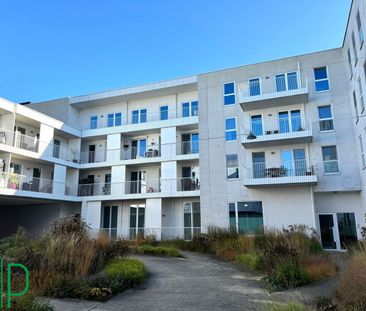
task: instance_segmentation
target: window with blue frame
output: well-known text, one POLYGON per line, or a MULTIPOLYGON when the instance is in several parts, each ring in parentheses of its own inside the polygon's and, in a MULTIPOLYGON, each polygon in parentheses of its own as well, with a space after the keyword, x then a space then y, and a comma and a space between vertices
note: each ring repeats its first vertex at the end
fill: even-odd
POLYGON ((249 92, 250 96, 256 96, 261 94, 260 79, 258 78, 254 78, 249 80, 249 92))
POLYGON ((96 129, 97 127, 97 121, 98 117, 96 116, 91 116, 90 121, 90 129, 96 129))
POLYGON ((195 154, 199 153, 199 134, 197 133, 193 133, 191 136, 191 146, 192 154, 195 154))
POLYGON ((112 113, 113 114, 108 114, 107 119, 107 126, 109 127, 113 127, 114 125, 114 114, 112 113))
POLYGON ((253 115, 255 116, 251 116, 251 132, 256 136, 262 136, 263 134, 263 130, 262 115, 253 115))
POLYGON ((316 92, 320 92, 327 91, 330 89, 329 85, 329 81, 328 77, 327 68, 325 67, 320 67, 318 68, 314 68, 315 86, 315 88, 316 92))
POLYGON ((191 115, 194 116, 198 116, 198 101, 192 101, 191 104, 191 115))
POLYGON ((183 117, 198 116, 198 101, 191 101, 193 102, 188 102, 182 103, 182 115, 183 117))
POLYGON ((190 115, 190 103, 188 102, 184 102, 186 103, 182 103, 182 113, 183 117, 189 117, 190 115))
POLYGON ((224 84, 224 105, 231 105, 235 104, 235 83, 233 82, 228 83, 224 84))
POLYGON ((227 118, 225 121, 225 135, 226 141, 236 141, 237 139, 237 133, 236 122, 236 118, 227 118))
POLYGON ((168 106, 161 106, 160 109, 160 120, 167 120, 168 118, 168 106))
POLYGON ((121 126, 122 124, 122 113, 115 113, 115 126, 121 126))
POLYGON ((139 140, 139 155, 140 157, 144 157, 146 153, 147 142, 146 139, 141 139, 143 140, 139 140))
POLYGON ((147 121, 147 109, 142 109, 138 110, 133 110, 132 113, 132 124, 142 123, 146 123, 147 121))

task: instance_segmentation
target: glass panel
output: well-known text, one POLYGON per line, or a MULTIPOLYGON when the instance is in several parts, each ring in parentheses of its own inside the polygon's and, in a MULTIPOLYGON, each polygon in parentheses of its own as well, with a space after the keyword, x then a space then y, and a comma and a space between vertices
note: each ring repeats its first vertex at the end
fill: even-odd
POLYGON ((319 81, 315 82, 316 91, 319 92, 329 90, 329 84, 328 80, 321 80, 323 81, 319 81))
POLYGON ((287 176, 291 176, 294 174, 293 167, 293 154, 292 150, 282 150, 281 153, 281 162, 282 160, 281 167, 281 171, 283 168, 283 172, 282 170, 281 175, 287 176))
POLYGON ((192 142, 191 142, 192 144, 191 149, 193 154, 199 153, 199 134, 192 134, 191 136, 192 142))
POLYGON ((233 83, 228 83, 224 84, 224 93, 225 95, 230 94, 234 94, 234 83, 232 82, 233 83))
POLYGON ((336 243, 334 239, 333 231, 334 225, 333 216, 334 215, 331 214, 327 215, 319 215, 320 230, 321 236, 322 247, 325 249, 336 249, 336 243))
POLYGON ((323 156, 323 160, 325 161, 330 160, 337 160, 337 154, 336 147, 334 146, 328 146, 326 147, 322 147, 323 156))
POLYGON ((116 206, 112 206, 111 223, 111 228, 117 228, 117 224, 118 212, 118 207, 116 206))
POLYGON ((281 92, 286 90, 286 87, 285 74, 279 74, 281 75, 276 75, 276 88, 277 92, 281 92))
POLYGON ((237 202, 238 215, 238 219, 239 233, 244 234, 254 234, 263 229, 263 221, 262 206, 261 202, 237 202))
POLYGON ((122 124, 122 114, 120 113, 116 113, 115 116, 115 126, 121 126, 122 124))
POLYGON ((287 111, 285 112, 279 112, 279 125, 280 133, 288 133, 290 131, 289 122, 288 112, 287 111))
POLYGON ((168 118, 168 106, 163 106, 161 107, 160 108, 160 119, 163 120, 167 120, 168 118))
POLYGON ((189 240, 192 238, 192 233, 191 229, 192 225, 192 216, 191 209, 192 207, 190 203, 185 203, 184 206, 184 239, 189 240))
POLYGON ((332 118, 332 115, 331 108, 328 104, 328 106, 324 106, 318 107, 318 111, 319 119, 330 118, 332 118))
POLYGON ((293 90, 298 89, 298 84, 297 73, 295 72, 290 72, 292 73, 287 73, 287 78, 288 90, 293 90))
POLYGON ((198 103, 197 101, 193 101, 192 103, 191 101, 191 115, 193 116, 197 116, 198 114, 198 103))
POLYGON ((97 116, 93 116, 92 118, 91 116, 90 127, 92 129, 96 129, 97 127, 97 116))
POLYGON ((190 108, 189 103, 182 103, 182 111, 183 117, 189 117, 190 115, 190 108))
POLYGON ((136 236, 137 218, 137 208, 131 206, 130 209, 130 238, 134 238, 136 236))
POLYGON ((198 202, 194 202, 192 203, 193 221, 193 227, 195 228, 199 228, 201 227, 200 210, 200 203, 198 202))
POLYGON ((226 119, 226 130, 231 130, 236 129, 236 122, 235 118, 228 118, 230 119, 226 119))
POLYGON ((145 208, 143 208, 140 206, 139 205, 138 212, 138 228, 141 229, 139 228, 144 228, 145 224, 145 208))
POLYGON ((259 152, 257 153, 252 153, 253 172, 253 177, 256 178, 264 178, 265 176, 266 167, 265 160, 265 153, 263 152, 259 152))
POLYGON ((261 94, 260 86, 260 82, 259 78, 255 78, 257 79, 253 79, 249 80, 249 86, 250 96, 256 96, 261 94))
POLYGON ((300 110, 294 110, 290 112, 291 116, 291 127, 293 132, 297 131, 301 131, 302 129, 301 115, 300 110))
POLYGON ((235 104, 235 95, 233 94, 231 95, 225 95, 224 98, 224 105, 230 105, 235 104))
POLYGON ((235 204, 236 203, 229 203, 229 218, 230 226, 230 230, 237 231, 236 222, 235 204))
POLYGON ((142 139, 144 140, 140 140, 139 143, 139 155, 140 157, 144 157, 146 152, 147 143, 146 139, 142 139))
POLYGON ((238 159, 238 155, 236 154, 230 154, 226 155, 226 160, 227 174, 227 178, 230 179, 239 178, 238 159))
POLYGON ((108 114, 107 121, 107 126, 109 127, 113 127, 114 125, 114 114, 108 114))
POLYGON ((263 135, 263 129, 262 120, 262 116, 260 115, 254 115, 256 116, 251 116, 251 129, 252 133, 256 136, 260 136, 263 135))
POLYGON ((295 171, 295 175, 298 176, 305 176, 307 171, 307 166, 305 158, 305 150, 303 149, 297 149, 293 150, 294 157, 295 171))
POLYGON ((103 227, 101 228, 110 228, 110 206, 104 206, 103 211, 103 227))
POLYGON ((132 124, 136 124, 139 123, 139 110, 136 110, 132 111, 132 124))
POLYGON ((341 248, 344 249, 346 248, 347 244, 353 243, 357 242, 357 234, 355 218, 354 213, 337 213, 337 217, 338 227, 340 238, 341 248))
POLYGON ((326 67, 322 67, 318 68, 315 68, 314 71, 315 80, 326 79, 327 77, 327 72, 326 67))
POLYGON ((140 122, 142 123, 146 123, 147 121, 147 109, 141 109, 140 112, 140 122))
POLYGON ((55 139, 54 141, 53 156, 55 158, 59 158, 60 156, 60 150, 61 146, 60 148, 61 143, 60 141, 55 139))

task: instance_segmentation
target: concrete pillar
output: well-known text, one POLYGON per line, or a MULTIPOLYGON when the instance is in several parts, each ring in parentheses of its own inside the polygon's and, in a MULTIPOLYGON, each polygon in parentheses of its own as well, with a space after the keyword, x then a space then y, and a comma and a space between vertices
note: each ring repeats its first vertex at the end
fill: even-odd
POLYGON ((176 192, 177 190, 177 162, 175 161, 171 161, 167 162, 162 162, 161 165, 161 192, 164 194, 171 194, 176 192))
POLYGON ((177 140, 176 135, 176 127, 170 127, 166 128, 162 128, 161 131, 161 156, 163 160, 167 160, 171 159, 176 156, 176 144, 177 140))
POLYGON ((41 123, 40 129, 40 133, 39 152, 42 157, 52 157, 53 153, 53 148, 54 128, 52 127, 41 123))
POLYGON ((54 164, 54 169, 53 190, 53 194, 61 196, 65 195, 66 172, 66 166, 61 165, 57 164, 54 164))
POLYGON ((107 135, 107 160, 108 162, 112 162, 119 161, 121 157, 120 158, 121 150, 121 134, 117 133, 119 134, 113 134, 107 135))
POLYGON ((126 184, 125 186, 126 176, 126 166, 122 165, 118 166, 112 166, 111 171, 111 193, 112 195, 116 195, 125 194, 125 190, 126 184))
POLYGON ((97 233, 98 229, 100 229, 101 225, 101 210, 102 206, 101 201, 83 201, 82 204, 82 209, 81 214, 82 218, 86 223, 92 230, 93 233, 97 233))
POLYGON ((149 229, 148 232, 150 232, 155 235, 158 240, 162 239, 161 238, 162 216, 162 199, 160 198, 156 198, 152 199, 146 199, 145 218, 145 228, 149 229))

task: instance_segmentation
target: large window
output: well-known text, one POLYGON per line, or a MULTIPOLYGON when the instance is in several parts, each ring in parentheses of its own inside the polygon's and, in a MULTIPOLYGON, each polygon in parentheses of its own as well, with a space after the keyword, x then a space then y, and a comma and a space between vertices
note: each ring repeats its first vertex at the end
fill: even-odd
POLYGON ((184 239, 188 240, 192 239, 193 236, 200 233, 201 222, 200 207, 200 203, 198 202, 190 202, 188 203, 184 203, 184 239))
POLYGON ((336 146, 323 146, 322 149, 323 161, 324 167, 324 171, 326 174, 337 173, 339 172, 338 161, 336 146))
POLYGON ((258 78, 254 78, 249 80, 249 92, 250 96, 256 96, 261 94, 260 79, 258 78))
POLYGON ((329 81, 328 76, 327 67, 321 67, 317 68, 314 68, 315 86, 315 88, 316 92, 320 92, 327 91, 330 89, 329 85, 329 81))
POLYGON ((277 92, 280 92, 288 90, 293 90, 298 89, 298 83, 297 72, 291 72, 284 74, 280 74, 276 75, 275 79, 276 83, 276 88, 277 92))
POLYGON ((236 154, 227 154, 226 157, 226 165, 227 175, 227 179, 235 179, 239 178, 239 172, 238 159, 238 155, 236 154))
POLYGON ((182 115, 183 117, 198 116, 198 101, 193 101, 191 102, 186 102, 182 103, 182 115))
POLYGON ((225 135, 226 141, 236 141, 237 139, 237 133, 236 122, 236 118, 229 118, 225 120, 225 135))
POLYGON ((361 109, 361 115, 364 112, 365 108, 365 106, 363 94, 363 90, 362 86, 361 77, 359 77, 358 80, 359 96, 360 103, 361 109))
POLYGON ((108 127, 121 126, 122 124, 122 115, 119 111, 118 113, 112 113, 107 115, 107 125, 108 127))
POLYGON ((356 45, 355 35, 353 31, 351 37, 353 51, 354 55, 355 65, 354 63, 355 67, 358 61, 358 57, 356 45))
POLYGON ((233 82, 228 83, 224 84, 224 105, 230 105, 235 104, 235 83, 233 82))
POLYGON ((167 120, 168 118, 168 106, 161 106, 160 109, 160 120, 167 120))
POLYGON ((90 129, 96 129, 97 127, 97 123, 98 117, 96 116, 91 116, 90 119, 90 129))
POLYGON ((359 38, 360 44, 360 46, 362 46, 364 41, 364 36, 362 28, 361 20, 359 11, 358 11, 356 16, 358 31, 359 38))
POLYGON ((320 131, 329 131, 334 130, 334 126, 331 108, 330 104, 325 106, 322 106, 318 107, 319 123, 320 131))
POLYGON ((263 128, 262 119, 262 115, 254 115, 252 116, 251 117, 251 131, 255 136, 259 136, 263 135, 263 128))
POLYGON ((263 219, 262 202, 234 202, 229 204, 229 213, 230 229, 237 232, 241 234, 256 234, 260 233, 263 229, 263 219))
POLYGON ((147 109, 141 109, 137 110, 133 110, 132 113, 132 124, 142 123, 146 123, 147 121, 147 109))

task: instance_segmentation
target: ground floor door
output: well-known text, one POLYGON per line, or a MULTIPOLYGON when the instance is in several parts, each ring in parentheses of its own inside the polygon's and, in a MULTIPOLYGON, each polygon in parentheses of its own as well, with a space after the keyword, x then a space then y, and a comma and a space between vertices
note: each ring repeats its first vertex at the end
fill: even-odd
POLYGON ((131 177, 130 188, 130 193, 146 193, 146 171, 132 171, 130 177, 131 177))
POLYGON ((186 202, 188 203, 184 203, 184 239, 187 240, 191 240, 194 234, 196 234, 200 233, 201 222, 200 211, 200 202, 186 202))
POLYGON ((139 235, 143 235, 144 234, 145 220, 145 204, 133 204, 135 205, 130 205, 130 239, 134 239, 135 238, 139 235))
POLYGON ((102 229, 111 237, 116 237, 117 235, 117 228, 118 210, 118 206, 104 206, 102 210, 102 229))
POLYGON ((322 247, 325 249, 346 249, 348 245, 352 243, 357 242, 357 233, 355 217, 354 213, 330 213, 328 214, 319 214, 319 220, 320 232, 322 247))

